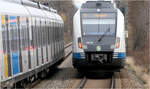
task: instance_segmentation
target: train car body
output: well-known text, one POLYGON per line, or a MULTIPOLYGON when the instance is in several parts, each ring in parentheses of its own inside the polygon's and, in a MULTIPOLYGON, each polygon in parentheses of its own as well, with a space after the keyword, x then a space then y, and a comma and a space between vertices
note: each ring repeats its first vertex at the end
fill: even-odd
POLYGON ((73 25, 74 26, 73 33, 73 66, 78 69, 90 70, 98 69, 104 71, 119 71, 122 67, 123 69, 125 61, 126 55, 125 35, 124 22, 124 17, 121 11, 117 8, 115 6, 112 1, 87 1, 86 3, 82 4, 82 7, 78 10, 74 16, 73 25))
POLYGON ((54 9, 53 12, 51 9, 45 6, 32 2, 28 0, 0 0, 0 69, 0 82, 2 87, 5 87, 10 86, 17 82, 28 78, 28 79, 32 76, 36 76, 40 75, 41 72, 48 70, 49 67, 54 65, 60 61, 62 61, 64 57, 64 51, 63 26, 64 24, 62 19, 57 13, 54 9))

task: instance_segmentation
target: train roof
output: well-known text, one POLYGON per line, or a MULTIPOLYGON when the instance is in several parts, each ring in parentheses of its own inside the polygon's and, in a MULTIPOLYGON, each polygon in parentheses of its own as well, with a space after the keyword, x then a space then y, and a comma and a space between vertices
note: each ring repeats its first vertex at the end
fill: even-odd
POLYGON ((48 7, 39 3, 31 1, 32 0, 0 0, 0 1, 4 1, 13 3, 20 4, 26 6, 32 7, 45 10, 55 13, 57 13, 57 10, 53 9, 52 7, 48 7))
POLYGON ((23 5, 18 4, 17 5, 15 1, 15 3, 11 3, 11 0, 7 1, 3 0, 1 0, 0 5, 0 12, 2 15, 6 14, 6 16, 9 12, 10 15, 18 15, 16 14, 23 16, 28 16, 29 14, 27 10, 25 9, 23 5))
POLYGON ((82 7, 80 8, 85 9, 90 9, 88 8, 92 9, 93 7, 93 9, 100 8, 98 9, 107 8, 114 8, 114 3, 113 5, 112 1, 87 1, 86 3, 82 4, 82 7))
POLYGON ((56 10, 52 8, 50 8, 46 6, 39 3, 33 2, 29 0, 0 0, 0 14, 1 12, 3 16, 3 14, 7 14, 10 13, 8 14, 13 15, 17 16, 15 15, 26 16, 30 16, 37 17, 46 18, 44 17, 49 18, 54 21, 56 20, 62 22, 62 18, 58 15, 56 10))
POLYGON ((27 0, 22 0, 22 4, 26 6, 34 7, 35 8, 39 8, 39 5, 37 3, 27 0))
POLYGON ((104 12, 117 12, 117 10, 115 6, 115 2, 114 4, 111 0, 110 1, 106 1, 102 0, 103 1, 87 1, 87 2, 82 4, 81 8, 81 12, 101 12, 99 11, 104 12), (98 9, 99 9, 99 10, 98 11, 98 9))

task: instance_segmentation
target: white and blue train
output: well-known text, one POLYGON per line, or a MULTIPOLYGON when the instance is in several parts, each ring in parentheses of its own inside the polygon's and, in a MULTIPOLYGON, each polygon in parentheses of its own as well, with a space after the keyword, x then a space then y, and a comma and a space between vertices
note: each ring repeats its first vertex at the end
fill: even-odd
MULTIPOLYGON (((43 74, 48 72, 50 67, 54 65, 63 60, 64 56, 64 34, 63 36, 64 24, 62 19, 57 13, 57 11, 51 8, 45 6, 38 3, 35 3, 28 0, 0 0, 0 83, 2 87, 6 87, 14 85, 13 84, 26 79, 32 79, 35 77, 42 76, 43 74)), ((25 82, 19 82, 22 84, 25 82)))
POLYGON ((89 70, 98 69, 104 71, 118 71, 122 68, 124 67, 126 55, 125 33, 124 24, 124 16, 121 11, 117 8, 116 7, 114 2, 110 1, 87 1, 86 3, 82 4, 81 8, 78 10, 74 16, 73 25, 74 25, 73 34, 73 66, 79 70, 85 69, 89 70))

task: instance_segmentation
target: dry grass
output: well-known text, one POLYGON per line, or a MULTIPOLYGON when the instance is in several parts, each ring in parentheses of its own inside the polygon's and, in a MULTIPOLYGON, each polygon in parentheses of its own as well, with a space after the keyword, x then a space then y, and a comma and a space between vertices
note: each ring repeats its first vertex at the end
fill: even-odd
POLYGON ((134 59, 131 57, 127 57, 127 61, 126 62, 129 66, 130 64, 130 66, 135 73, 136 73, 137 77, 145 83, 145 87, 149 89, 150 89, 150 74, 149 76, 147 71, 144 67, 137 65, 135 65, 134 59))

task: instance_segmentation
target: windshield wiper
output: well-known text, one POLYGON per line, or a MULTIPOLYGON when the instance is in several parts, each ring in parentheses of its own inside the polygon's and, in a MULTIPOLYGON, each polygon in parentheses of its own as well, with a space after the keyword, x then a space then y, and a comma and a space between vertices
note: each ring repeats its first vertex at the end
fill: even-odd
POLYGON ((98 42, 100 42, 106 35, 110 30, 110 28, 108 28, 104 34, 99 38, 98 42))

